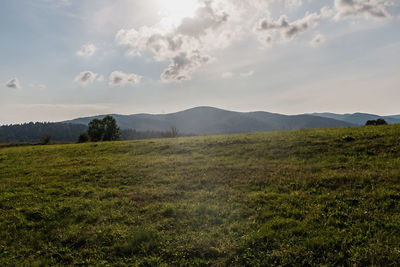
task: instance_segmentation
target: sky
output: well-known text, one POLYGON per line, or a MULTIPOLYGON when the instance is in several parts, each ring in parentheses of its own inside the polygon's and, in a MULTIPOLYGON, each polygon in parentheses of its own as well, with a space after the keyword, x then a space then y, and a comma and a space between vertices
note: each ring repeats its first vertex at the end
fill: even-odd
POLYGON ((114 113, 123 114, 147 113, 160 114, 174 112, 198 106, 209 106, 238 111, 266 111, 287 114, 322 112, 346 113, 365 112, 383 115, 400 114, 400 1, 396 0, 3 0, 0 13, 0 125, 36 121, 59 121, 85 116, 114 113))

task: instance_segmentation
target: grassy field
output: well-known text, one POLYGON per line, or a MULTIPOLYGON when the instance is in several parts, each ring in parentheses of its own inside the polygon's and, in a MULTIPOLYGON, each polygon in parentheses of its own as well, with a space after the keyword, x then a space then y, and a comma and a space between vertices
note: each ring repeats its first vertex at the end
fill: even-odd
POLYGON ((320 265, 335 266, 398 265, 400 261, 400 126, 311 130, 238 135, 87 144, 15 147, 0 149, 0 265, 145 265, 149 266, 184 265, 248 266, 271 265, 320 265))

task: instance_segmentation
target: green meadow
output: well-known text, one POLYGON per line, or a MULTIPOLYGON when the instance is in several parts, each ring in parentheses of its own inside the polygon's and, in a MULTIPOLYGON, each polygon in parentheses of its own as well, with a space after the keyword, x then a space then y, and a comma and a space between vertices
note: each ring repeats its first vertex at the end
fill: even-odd
POLYGON ((0 266, 116 265, 121 266, 270 266, 315 265, 338 266, 397 266, 400 261, 400 126, 366 127, 325 129, 233 135, 120 142, 10 147, 0 148, 0 266))

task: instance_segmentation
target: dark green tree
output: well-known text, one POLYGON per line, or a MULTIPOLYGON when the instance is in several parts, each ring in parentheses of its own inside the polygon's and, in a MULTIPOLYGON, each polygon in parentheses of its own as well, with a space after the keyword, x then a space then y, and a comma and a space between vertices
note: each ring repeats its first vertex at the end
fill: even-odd
POLYGON ((87 134, 89 133, 84 132, 86 133, 82 133, 79 135, 78 142, 79 143, 84 143, 89 141, 90 139, 89 135, 87 134))
POLYGON ((383 119, 381 118, 376 120, 376 125, 388 125, 388 123, 383 119))
POLYGON ((94 119, 89 123, 88 128, 88 134, 90 138, 91 141, 96 142, 101 141, 103 140, 104 132, 105 128, 102 120, 96 119, 94 119))
POLYGON ((47 145, 51 144, 51 136, 49 135, 47 135, 43 137, 41 143, 43 145, 47 145))
POLYGON ((103 141, 115 141, 120 139, 121 133, 116 121, 114 117, 107 115, 109 116, 104 117, 102 121, 104 129, 103 141))
POLYGON ((373 120, 368 120, 366 123, 367 126, 371 126, 371 125, 375 126, 380 125, 388 125, 388 124, 384 119, 380 118, 381 119, 373 120))

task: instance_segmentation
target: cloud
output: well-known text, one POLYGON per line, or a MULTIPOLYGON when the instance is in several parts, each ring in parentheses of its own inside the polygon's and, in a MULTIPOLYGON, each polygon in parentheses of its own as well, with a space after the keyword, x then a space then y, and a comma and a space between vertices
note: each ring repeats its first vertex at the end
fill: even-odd
POLYGON ((98 75, 99 74, 94 73, 90 71, 85 71, 83 72, 82 72, 78 75, 75 77, 74 82, 80 83, 83 86, 87 86, 85 85, 91 84, 95 81, 98 75))
POLYGON ((233 73, 231 72, 224 72, 221 74, 221 78, 226 79, 228 79, 233 77, 233 73))
POLYGON ((334 17, 336 13, 335 9, 328 6, 323 6, 325 7, 321 8, 320 13, 322 18, 330 18, 334 17))
POLYGON ((265 18, 259 21, 259 24, 255 31, 259 34, 259 39, 263 41, 268 44, 272 44, 278 35, 284 40, 288 41, 294 39, 298 35, 305 32, 319 24, 321 16, 315 13, 311 13, 300 19, 293 22, 289 22, 287 16, 283 15, 277 20, 275 21, 270 18, 265 18))
POLYGON ((5 83, 5 85, 7 88, 20 89, 21 87, 20 83, 18 79, 14 78, 15 79, 12 79, 5 83))
POLYGON ((393 4, 389 1, 381 0, 334 0, 334 6, 337 12, 334 19, 339 19, 347 17, 362 16, 369 18, 381 19, 390 18, 391 16, 386 9, 386 6, 393 4))
POLYGON ((150 55, 155 62, 170 62, 160 75, 161 81, 181 81, 190 80, 194 72, 206 64, 212 62, 217 58, 218 52, 230 46, 237 40, 242 40, 250 34, 255 34, 263 44, 271 44, 291 41, 300 35, 319 25, 322 19, 360 14, 372 16, 388 16, 385 7, 389 0, 334 0, 328 1, 335 4, 322 8, 320 12, 307 12, 305 16, 296 20, 291 20, 284 13, 278 18, 270 17, 270 11, 278 7, 285 12, 289 8, 299 7, 310 0, 198 0, 198 8, 195 13, 182 19, 180 22, 168 23, 168 18, 162 18, 158 24, 128 29, 120 29, 115 36, 115 41, 118 45, 125 46, 127 50, 125 54, 131 57, 142 57, 150 55))
POLYGON ((168 27, 158 24, 151 27, 144 26, 138 29, 120 30, 116 36, 116 42, 120 45, 125 45, 130 46, 129 55, 141 56, 144 51, 150 51, 153 57, 157 61, 170 61, 169 66, 165 69, 161 75, 161 80, 166 81, 182 81, 191 79, 191 75, 194 71, 212 60, 212 57, 208 54, 215 49, 221 49, 230 45, 236 33, 230 28, 228 23, 230 16, 226 10, 227 6, 221 6, 217 5, 217 1, 201 1, 201 5, 197 10, 193 17, 184 18, 177 26, 168 27))
POLYGON ((244 73, 239 74, 243 77, 249 77, 253 76, 255 72, 252 70, 249 71, 244 73))
POLYGON ((161 76, 161 79, 166 82, 171 81, 182 81, 191 79, 190 73, 191 73, 196 69, 202 65, 210 61, 210 57, 203 55, 198 51, 192 51, 190 54, 183 52, 172 58, 172 62, 171 63, 161 76))
POLYGON ((285 2, 285 6, 288 8, 296 8, 302 6, 303 2, 302 0, 286 0, 285 2))
POLYGON ((98 48, 94 45, 89 43, 82 46, 81 50, 77 52, 77 55, 81 57, 85 57, 87 58, 93 56, 97 49, 98 48))
POLYGON ((317 46, 322 44, 326 42, 326 38, 325 36, 321 34, 317 34, 310 42, 310 45, 315 46, 317 46))
POLYGON ((135 85, 140 83, 142 77, 140 75, 134 74, 127 74, 119 71, 115 71, 111 73, 109 77, 109 85, 113 87, 118 86, 131 85, 135 85))

